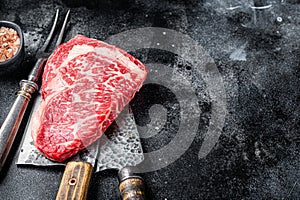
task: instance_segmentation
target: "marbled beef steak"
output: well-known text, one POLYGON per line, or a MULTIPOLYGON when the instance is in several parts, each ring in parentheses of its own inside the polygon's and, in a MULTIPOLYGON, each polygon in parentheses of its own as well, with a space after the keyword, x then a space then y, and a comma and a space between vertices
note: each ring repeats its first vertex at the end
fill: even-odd
POLYGON ((48 158, 55 161, 61 162, 74 155, 79 151, 83 149, 99 138, 122 110, 130 101, 141 87, 143 82, 146 78, 148 71, 144 65, 138 60, 121 49, 103 42, 80 35, 77 35, 68 42, 61 45, 55 51, 49 58, 45 67, 42 79, 42 102, 38 109, 33 116, 33 121, 31 133, 36 147, 48 158))

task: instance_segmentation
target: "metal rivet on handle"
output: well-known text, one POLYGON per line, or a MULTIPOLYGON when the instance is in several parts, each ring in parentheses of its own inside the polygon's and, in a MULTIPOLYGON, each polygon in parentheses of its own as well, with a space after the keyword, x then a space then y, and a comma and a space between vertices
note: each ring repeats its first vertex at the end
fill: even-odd
POLYGON ((75 178, 70 178, 68 182, 69 185, 76 185, 77 181, 77 179, 75 178))

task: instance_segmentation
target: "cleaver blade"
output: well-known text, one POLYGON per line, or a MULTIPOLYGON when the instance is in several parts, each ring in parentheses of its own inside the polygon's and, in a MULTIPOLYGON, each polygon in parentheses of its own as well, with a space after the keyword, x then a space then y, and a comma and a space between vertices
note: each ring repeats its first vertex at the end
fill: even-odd
POLYGON ((69 199, 69 197, 74 196, 78 199, 86 199, 89 182, 92 172, 98 172, 107 169, 114 169, 119 170, 120 182, 120 191, 123 199, 133 195, 142 200, 144 195, 144 188, 142 178, 136 175, 131 171, 131 167, 135 166, 144 160, 143 152, 139 136, 132 112, 130 111, 129 106, 126 106, 116 119, 99 139, 85 149, 79 152, 79 153, 63 163, 55 162, 48 159, 38 151, 34 145, 30 132, 32 116, 35 111, 41 103, 42 98, 40 92, 35 99, 25 131, 16 164, 21 165, 49 166, 66 165, 65 169, 57 195, 56 199, 69 199))

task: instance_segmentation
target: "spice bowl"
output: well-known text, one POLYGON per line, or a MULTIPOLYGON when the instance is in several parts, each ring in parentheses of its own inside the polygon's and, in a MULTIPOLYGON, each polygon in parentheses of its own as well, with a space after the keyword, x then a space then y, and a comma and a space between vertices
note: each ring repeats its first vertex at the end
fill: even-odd
POLYGON ((16 23, 9 21, 0 21, 0 76, 6 75, 11 73, 17 70, 23 61, 25 53, 24 42, 24 38, 23 33, 21 29, 16 23))

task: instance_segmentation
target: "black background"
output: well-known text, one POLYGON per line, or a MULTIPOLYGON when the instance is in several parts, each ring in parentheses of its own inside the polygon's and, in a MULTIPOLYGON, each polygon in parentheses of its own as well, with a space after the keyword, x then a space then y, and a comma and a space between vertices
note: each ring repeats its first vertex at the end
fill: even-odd
MULTIPOLYGON (((216 145, 209 155, 199 161, 198 154, 210 117, 211 101, 201 97, 205 92, 202 86, 198 85, 199 106, 202 112, 199 130, 190 148, 175 162, 162 169, 142 174, 147 186, 147 195, 149 199, 179 199, 297 199, 300 195, 299 171, 300 161, 299 151, 300 109, 300 93, 299 89, 300 77, 300 33, 300 1, 268 1, 273 7, 262 12, 256 12, 257 24, 253 21, 254 15, 249 5, 242 5, 240 9, 229 11, 222 1, 152 1, 128 0, 120 2, 116 0, 93 1, 89 0, 54 1, 18 0, 14 1, 0 0, 0 19, 13 21, 20 25, 24 33, 27 53, 23 64, 17 72, 0 78, 0 124, 4 121, 18 89, 18 82, 26 77, 35 61, 35 54, 48 33, 55 11, 58 7, 64 12, 71 7, 71 14, 66 41, 78 33, 102 40, 112 35, 131 29, 146 27, 159 27, 168 28, 188 35, 200 44, 214 60, 223 79, 227 98, 227 108, 228 112, 222 133, 216 145), (232 53, 241 47, 247 57, 231 57, 232 53), (276 17, 281 17, 282 21, 278 21, 276 17)), ((64 169, 59 167, 21 167, 15 165, 19 145, 29 112, 27 112, 5 167, 0 176, 0 199, 54 199, 64 169)), ((176 98, 165 88, 153 85, 143 87, 132 103, 137 122, 141 126, 149 123, 149 117, 143 110, 155 103, 160 103, 173 113, 167 116, 170 121, 160 134, 153 138, 143 140, 144 150, 149 152, 166 144, 173 138, 180 119, 178 117, 179 108, 170 106, 176 105, 176 98)), ((112 169, 95 174, 92 178, 88 199, 119 199, 117 172, 112 169)), ((192 67, 178 62, 178 57, 154 50, 131 52, 145 63, 162 63, 178 69, 183 74, 201 79, 192 67)), ((254 1, 258 7, 260 1, 254 1)), ((231 2, 238 4, 238 0, 231 2)))

